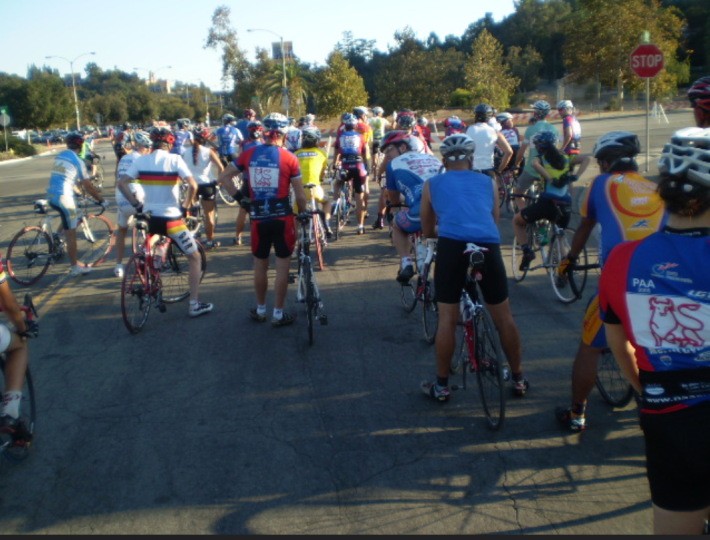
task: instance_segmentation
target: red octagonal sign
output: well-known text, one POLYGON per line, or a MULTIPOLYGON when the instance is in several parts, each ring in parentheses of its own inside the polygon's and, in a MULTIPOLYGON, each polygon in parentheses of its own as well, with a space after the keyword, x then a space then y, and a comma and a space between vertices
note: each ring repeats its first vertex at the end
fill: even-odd
POLYGON ((663 53, 656 45, 650 44, 643 44, 638 47, 631 53, 630 60, 630 67, 640 78, 653 78, 664 68, 664 57, 663 53))

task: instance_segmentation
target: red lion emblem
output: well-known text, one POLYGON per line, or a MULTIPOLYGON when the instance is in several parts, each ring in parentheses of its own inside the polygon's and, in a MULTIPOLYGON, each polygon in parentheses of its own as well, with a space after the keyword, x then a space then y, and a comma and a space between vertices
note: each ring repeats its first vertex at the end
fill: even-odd
POLYGON ((649 305, 652 312, 650 323, 651 332, 655 340, 656 347, 660 347, 664 342, 681 347, 699 347, 704 345, 705 341, 699 336, 698 331, 703 330, 704 324, 699 320, 689 315, 688 311, 696 311, 700 309, 699 304, 683 304, 676 306, 670 298, 661 298, 651 297, 649 301, 649 305))

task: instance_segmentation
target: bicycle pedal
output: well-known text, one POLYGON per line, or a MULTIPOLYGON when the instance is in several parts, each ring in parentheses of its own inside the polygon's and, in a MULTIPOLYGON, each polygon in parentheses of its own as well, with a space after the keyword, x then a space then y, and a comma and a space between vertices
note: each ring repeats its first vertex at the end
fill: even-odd
POLYGON ((328 319, 327 315, 321 315, 319 319, 320 320, 320 324, 324 326, 327 325, 328 325, 328 319))

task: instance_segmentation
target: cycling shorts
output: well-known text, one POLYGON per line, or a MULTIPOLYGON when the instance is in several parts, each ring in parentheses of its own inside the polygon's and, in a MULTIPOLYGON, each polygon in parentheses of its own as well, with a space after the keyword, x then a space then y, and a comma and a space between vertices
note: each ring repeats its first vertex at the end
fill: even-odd
POLYGON ((125 147, 120 145, 115 145, 113 148, 118 162, 119 161, 120 161, 123 156, 127 155, 127 151, 125 147))
POLYGON ((197 251, 197 243, 189 230, 181 218, 163 217, 151 216, 148 225, 148 230, 150 234, 158 234, 164 236, 169 236, 183 253, 190 255, 197 251))
MULTIPOLYGON (((435 265, 435 288, 437 301, 448 304, 458 304, 460 300, 469 267, 469 256, 464 254, 467 242, 440 237, 438 241, 435 265)), ((493 305, 499 304, 508 299, 508 285, 506 271, 499 244, 480 243, 476 242, 478 246, 486 248, 482 278, 478 283, 486 304, 493 305)))
MULTIPOLYGON (((331 199, 326 195, 322 186, 318 184, 316 187, 312 188, 313 192, 313 196, 316 202, 322 205, 326 203, 331 199)), ((310 202, 311 194, 311 188, 304 188, 306 196, 306 200, 310 202)), ((298 206, 294 201, 294 213, 300 212, 298 206)))
POLYGON ((76 229, 78 222, 78 217, 76 205, 76 201, 73 195, 64 195, 60 196, 50 196, 48 200, 50 207, 58 211, 61 217, 62 223, 64 229, 76 229))
POLYGON ((345 178, 349 181, 352 180, 353 193, 359 194, 364 192, 364 188, 366 181, 367 174, 364 167, 362 163, 356 165, 356 167, 351 165, 349 166, 344 166, 347 174, 345 178))
POLYGON ((220 152, 219 157, 220 161, 225 168, 230 164, 234 162, 238 158, 238 154, 237 153, 225 154, 221 154, 220 152))
POLYGON ((582 340, 584 344, 592 347, 601 349, 607 346, 604 326, 600 314, 598 291, 589 301, 586 310, 583 325, 582 340))
POLYGON ((556 223, 562 228, 566 228, 570 222, 572 213, 570 203, 558 202, 552 199, 544 198, 541 197, 535 202, 521 211, 522 218, 528 223, 533 223, 540 220, 546 220, 556 223))
POLYGON ((378 152, 381 146, 381 140, 373 140, 372 147, 373 154, 378 152))
POLYGON ((654 504, 665 510, 686 512, 699 510, 710 506, 710 439, 710 432, 705 427, 710 421, 710 401, 669 413, 640 413, 640 425, 644 433, 646 453, 646 465, 652 500, 654 504))
POLYGON ((256 258, 263 259, 268 259, 273 244, 276 257, 281 258, 288 258, 292 255, 295 245, 295 223, 294 214, 289 216, 263 221, 251 220, 251 247, 252 253, 256 258))
POLYGON ((197 196, 201 196, 203 200, 208 201, 214 201, 216 193, 216 187, 211 184, 198 184, 197 191, 197 196))
POLYGON ((413 234, 422 231, 420 217, 412 218, 407 211, 403 210, 395 214, 395 222, 398 227, 404 232, 409 234, 413 234))
POLYGON ((0 324, 0 354, 4 353, 9 347, 12 341, 12 333, 8 327, 3 324, 0 324))

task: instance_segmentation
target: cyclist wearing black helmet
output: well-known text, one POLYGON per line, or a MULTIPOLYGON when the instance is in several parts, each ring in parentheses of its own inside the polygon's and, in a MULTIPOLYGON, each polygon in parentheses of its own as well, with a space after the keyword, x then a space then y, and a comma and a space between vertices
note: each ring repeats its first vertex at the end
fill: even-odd
POLYGON ((488 122, 492 116, 492 108, 485 104, 480 104, 475 107, 474 112, 475 123, 468 128, 466 134, 476 143, 476 149, 473 158, 473 167, 488 175, 492 178, 497 179, 495 172, 501 173, 504 170, 513 154, 512 150, 505 137, 500 131, 496 131, 488 122), (503 153, 498 171, 494 170, 494 152, 496 147, 503 153))
POLYGON ((248 140, 249 136, 248 127, 249 123, 256 120, 256 112, 252 109, 244 109, 243 114, 244 118, 237 123, 236 127, 240 132, 242 136, 242 141, 248 140))
POLYGON ((116 132, 111 142, 116 156, 116 167, 115 174, 117 174, 118 168, 118 164, 122 158, 132 147, 132 127, 129 122, 125 122, 122 127, 122 129, 116 132))

